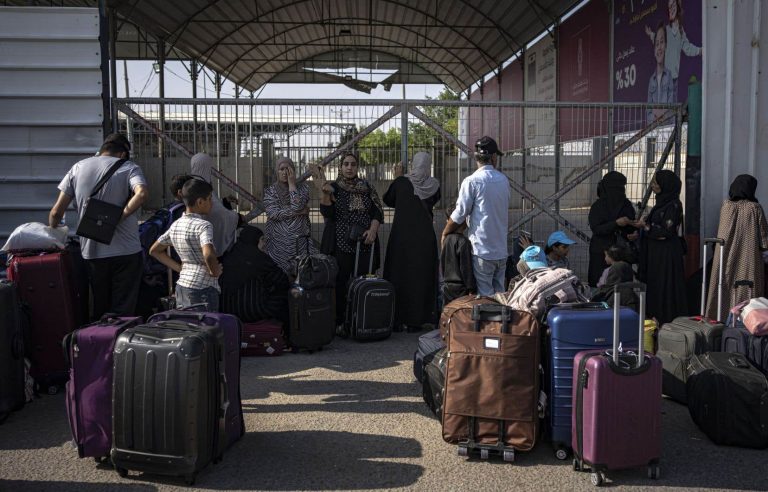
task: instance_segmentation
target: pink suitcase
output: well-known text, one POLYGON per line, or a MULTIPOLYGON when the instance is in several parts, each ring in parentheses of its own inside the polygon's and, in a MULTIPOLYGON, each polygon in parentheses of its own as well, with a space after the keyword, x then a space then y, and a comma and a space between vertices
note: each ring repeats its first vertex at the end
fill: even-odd
POLYGON ((662 365, 660 360, 651 353, 645 353, 642 346, 645 311, 645 285, 636 283, 621 284, 639 289, 640 309, 638 338, 640 342, 639 353, 619 350, 618 329, 619 294, 614 293, 614 338, 612 351, 584 351, 577 354, 574 360, 573 385, 572 444, 574 452, 573 466, 576 471, 591 471, 591 482, 598 487, 604 483, 606 471, 648 466, 648 477, 654 479, 659 477, 659 460, 661 453, 661 431, 662 365))

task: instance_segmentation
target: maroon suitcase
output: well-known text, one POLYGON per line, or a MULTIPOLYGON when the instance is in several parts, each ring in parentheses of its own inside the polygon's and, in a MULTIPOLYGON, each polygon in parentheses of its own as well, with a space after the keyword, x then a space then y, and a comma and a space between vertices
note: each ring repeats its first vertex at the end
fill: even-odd
POLYGON ((241 348, 241 355, 246 356, 273 356, 280 355, 285 348, 285 343, 282 332, 282 323, 276 320, 263 320, 252 323, 243 323, 242 327, 241 348))
POLYGON ((605 471, 648 466, 648 476, 654 479, 659 477, 659 460, 661 453, 661 435, 662 367, 661 361, 651 353, 644 353, 642 344, 645 312, 645 285, 628 283, 616 287, 629 285, 640 289, 639 353, 619 350, 619 336, 618 315, 620 303, 618 293, 614 293, 614 338, 612 351, 580 351, 574 359, 573 386, 572 443, 575 457, 573 464, 575 470, 590 470, 592 483, 598 487, 605 481, 605 471))
POLYGON ((27 307, 30 316, 31 348, 28 352, 31 360, 31 375, 42 388, 48 388, 49 393, 54 394, 58 391, 58 386, 63 385, 68 378, 68 369, 62 349, 62 342, 65 336, 78 327, 79 302, 73 280, 72 262, 67 251, 12 257, 8 269, 8 278, 16 284, 20 300, 27 307))

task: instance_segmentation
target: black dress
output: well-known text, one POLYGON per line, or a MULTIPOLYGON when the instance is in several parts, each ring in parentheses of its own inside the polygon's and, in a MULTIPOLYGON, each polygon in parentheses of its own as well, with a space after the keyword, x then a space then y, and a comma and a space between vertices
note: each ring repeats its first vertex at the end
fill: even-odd
POLYGON ((647 307, 646 314, 648 318, 655 317, 661 325, 687 313, 687 299, 684 274, 684 250, 678 231, 683 215, 683 206, 678 198, 652 210, 648 218, 649 230, 644 232, 642 245, 640 266, 638 274, 639 279, 647 285, 647 307))
POLYGON ((383 197, 383 202, 396 210, 387 246, 383 277, 394 285, 396 296, 395 321, 398 326, 403 325, 420 327, 424 324, 434 324, 437 320, 438 249, 436 235, 434 230, 432 208, 440 198, 440 191, 424 200, 415 195, 413 186, 409 179, 401 176, 395 179, 383 197))
POLYGON ((621 227, 616 224, 616 219, 626 216, 631 220, 635 220, 635 211, 630 201, 625 198, 620 202, 618 207, 611 202, 610 197, 597 199, 590 209, 588 219, 593 235, 590 241, 589 252, 588 284, 595 288, 603 272, 608 266, 605 262, 604 251, 617 242, 617 234, 622 234, 624 238, 636 230, 630 226, 621 227))
MULTIPOLYGON (((384 221, 383 212, 370 195, 376 191, 366 182, 371 192, 361 197, 366 210, 360 211, 349 210, 353 194, 335 183, 331 183, 335 200, 331 205, 320 205, 320 212, 326 220, 321 243, 321 252, 335 257, 338 264, 338 273, 336 283, 336 325, 342 324, 345 318, 347 290, 349 282, 355 269, 356 243, 349 238, 350 232, 354 228, 364 231, 370 228, 372 220, 378 220, 381 225, 384 221)), ((380 262, 380 245, 378 236, 373 246, 361 244, 358 262, 358 276, 374 272, 378 269, 380 262), (371 251, 373 251, 373 268, 369 272, 369 266, 371 251)))

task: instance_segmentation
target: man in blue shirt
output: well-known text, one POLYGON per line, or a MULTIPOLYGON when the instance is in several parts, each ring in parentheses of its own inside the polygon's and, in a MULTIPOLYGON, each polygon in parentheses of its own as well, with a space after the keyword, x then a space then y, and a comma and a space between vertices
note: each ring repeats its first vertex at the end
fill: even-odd
POLYGON ((503 292, 505 270, 508 253, 507 247, 508 212, 510 197, 510 189, 507 177, 496 169, 497 157, 504 154, 499 151, 496 141, 485 135, 475 143, 477 171, 463 180, 455 208, 447 222, 442 235, 443 239, 458 229, 461 224, 468 220, 468 234, 472 249, 472 260, 478 295, 490 296, 497 292, 503 292))

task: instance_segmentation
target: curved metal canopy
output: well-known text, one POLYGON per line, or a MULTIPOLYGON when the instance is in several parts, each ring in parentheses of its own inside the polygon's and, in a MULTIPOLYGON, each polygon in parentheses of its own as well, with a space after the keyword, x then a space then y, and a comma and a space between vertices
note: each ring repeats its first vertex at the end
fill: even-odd
POLYGON ((255 90, 270 82, 339 82, 339 78, 370 85, 398 83, 443 83, 460 92, 494 70, 576 4, 578 0, 278 0, 253 1, 233 0, 111 0, 107 3, 123 18, 203 63, 246 89, 255 90), (350 75, 350 71, 359 70, 361 74, 350 75))

